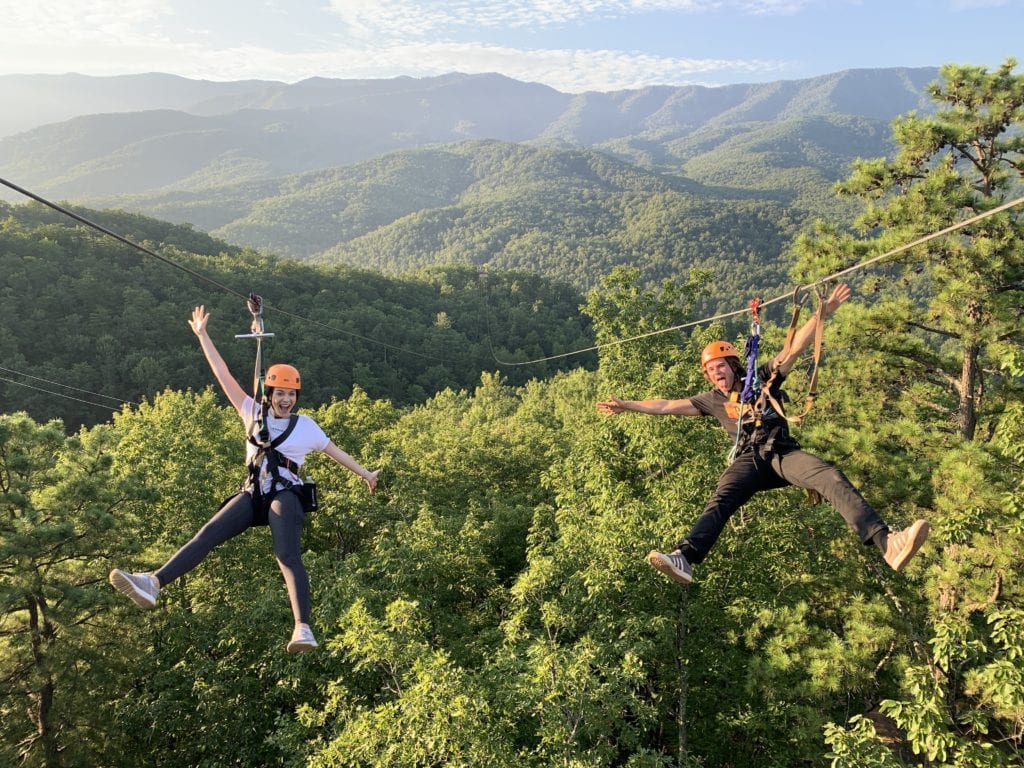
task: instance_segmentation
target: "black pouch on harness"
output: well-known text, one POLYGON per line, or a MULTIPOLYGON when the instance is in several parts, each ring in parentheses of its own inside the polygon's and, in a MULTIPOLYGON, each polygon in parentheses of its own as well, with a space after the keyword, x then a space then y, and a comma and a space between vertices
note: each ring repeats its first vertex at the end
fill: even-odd
POLYGON ((301 501, 303 509, 307 514, 316 511, 318 507, 318 493, 316 484, 308 479, 300 485, 292 486, 291 490, 295 492, 299 497, 301 501))

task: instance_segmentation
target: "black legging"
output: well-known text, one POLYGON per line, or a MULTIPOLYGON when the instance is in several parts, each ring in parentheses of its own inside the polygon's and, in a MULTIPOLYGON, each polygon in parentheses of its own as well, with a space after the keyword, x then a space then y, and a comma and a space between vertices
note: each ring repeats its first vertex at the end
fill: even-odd
POLYGON ((730 517, 757 492, 792 485, 816 491, 837 510, 863 543, 867 544, 880 532, 888 530, 883 520, 849 481, 843 473, 827 462, 798 448, 786 448, 776 451, 756 447, 738 456, 720 477, 715 493, 685 539, 676 545, 690 563, 700 563, 707 555, 721 533, 730 517))
MULTIPOLYGON (((271 503, 268 518, 275 555, 286 584, 295 622, 310 623, 309 578, 301 559, 300 537, 306 514, 297 495, 289 490, 276 493, 271 503)), ((197 566, 213 548, 252 527, 256 518, 252 496, 243 492, 229 499, 205 525, 155 573, 160 585, 165 586, 197 566)))

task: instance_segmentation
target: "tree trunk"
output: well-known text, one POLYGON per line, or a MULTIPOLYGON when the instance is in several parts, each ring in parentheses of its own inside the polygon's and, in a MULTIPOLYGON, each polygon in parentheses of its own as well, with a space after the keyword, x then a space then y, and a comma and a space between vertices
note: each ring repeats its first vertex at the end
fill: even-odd
POLYGON ((677 661, 678 701, 676 716, 677 724, 678 742, 677 766, 683 766, 687 764, 687 700, 688 668, 685 653, 685 644, 687 627, 688 590, 683 588, 681 592, 677 625, 676 648, 677 661))
POLYGON ((46 604, 42 596, 30 596, 28 604, 32 651, 39 682, 38 687, 30 695, 30 717, 36 729, 36 735, 32 742, 40 745, 43 753, 43 764, 47 768, 60 768, 60 755, 55 733, 52 727, 52 714, 54 694, 54 687, 52 677, 48 671, 44 671, 46 664, 46 648, 54 632, 46 617, 46 604))
POLYGON ((964 347, 963 356, 961 378, 959 390, 960 399, 959 408, 959 416, 961 436, 968 441, 973 440, 975 434, 977 419, 977 413, 975 397, 978 381, 978 365, 979 345, 975 343, 969 343, 964 347))

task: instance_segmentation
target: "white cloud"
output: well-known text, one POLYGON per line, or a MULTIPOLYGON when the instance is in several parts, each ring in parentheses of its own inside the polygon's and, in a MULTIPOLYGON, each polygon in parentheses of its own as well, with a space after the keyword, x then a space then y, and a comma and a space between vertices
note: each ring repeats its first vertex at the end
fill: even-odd
MULTIPOLYGON (((470 73, 499 72, 520 80, 542 82, 562 91, 619 90, 657 84, 713 84, 724 73, 770 74, 782 71, 782 63, 770 61, 674 58, 618 50, 529 49, 444 38, 454 12, 460 25, 565 24, 577 15, 624 13, 668 7, 700 10, 711 5, 705 0, 498 0, 434 2, 363 0, 333 0, 346 32, 332 37, 324 30, 313 52, 286 52, 256 45, 211 45, 209 34, 191 29, 172 40, 160 32, 162 19, 170 23, 175 10, 171 0, 97 0, 82 4, 39 0, 29 3, 0 0, 0 46, 6 60, 19 62, 18 72, 80 72, 103 75, 162 70, 193 78, 223 80, 258 78, 291 82, 308 77, 371 78, 404 75, 425 76, 457 71, 470 73)), ((280 10, 280 2, 267 2, 268 14, 280 10)))
POLYGON ((791 14, 811 3, 826 0, 448 0, 444 2, 433 0, 330 0, 330 7, 346 27, 346 33, 360 39, 367 39, 381 35, 389 39, 406 39, 460 29, 539 27, 569 24, 583 20, 607 19, 660 11, 700 13, 730 8, 749 15, 791 14))
MULTIPOLYGON (((562 91, 617 90, 655 85, 712 84, 735 81, 738 75, 747 81, 784 76, 788 62, 748 59, 686 58, 610 49, 531 48, 481 42, 474 33, 484 29, 576 25, 590 20, 660 11, 699 13, 729 8, 738 13, 782 13, 804 2, 824 2, 828 0, 446 0, 328 0, 339 25, 326 24, 307 35, 311 45, 288 50, 275 44, 233 41, 224 25, 197 31, 177 0, 0 0, 0 48, 4 53, 4 72, 79 72, 104 75, 160 70, 200 79, 270 79, 291 82, 313 76, 363 78, 436 75, 454 71, 471 73, 500 72, 517 79, 544 83, 562 91)), ((248 20, 271 25, 298 0, 265 0, 253 8, 248 20)), ((324 8, 321 0, 310 0, 308 7, 324 8)))
MULTIPOLYGON (((289 55, 266 50, 234 49, 206 55, 202 65, 204 71, 217 71, 219 80, 252 77, 290 81, 312 76, 347 78, 370 78, 399 76, 415 72, 417 76, 431 76, 455 71, 469 73, 499 72, 515 79, 544 83, 565 92, 604 91, 637 88, 651 85, 714 84, 714 73, 742 71, 756 76, 781 71, 782 62, 770 62, 660 57, 609 50, 586 51, 570 50, 527 50, 470 43, 429 43, 423 42, 361 49, 343 48, 327 53, 289 55)), ((192 76, 202 76, 197 70, 192 76)))
POLYGON ((657 84, 690 84, 712 82, 714 72, 741 70, 751 73, 763 73, 781 69, 781 64, 776 62, 736 61, 663 57, 609 50, 523 50, 505 47, 473 44, 414 44, 383 52, 389 61, 398 65, 400 70, 417 62, 421 68, 428 67, 434 75, 452 71, 475 73, 499 72, 519 80, 542 82, 562 91, 579 92, 590 90, 606 91, 636 88, 657 84))
POLYGON ((173 0, 94 0, 90 2, 59 2, 52 0, 36 0, 32 2, 17 0, 0 0, 0 36, 5 48, 7 44, 32 40, 81 42, 85 41, 108 42, 122 41, 130 43, 134 40, 153 37, 144 30, 151 29, 158 18, 174 14, 173 0))

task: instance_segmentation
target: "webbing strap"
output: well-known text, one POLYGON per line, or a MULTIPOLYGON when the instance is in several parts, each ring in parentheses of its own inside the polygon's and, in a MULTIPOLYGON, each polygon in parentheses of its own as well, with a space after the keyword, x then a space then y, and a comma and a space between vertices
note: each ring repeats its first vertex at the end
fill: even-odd
POLYGON ((824 311, 825 303, 820 292, 816 287, 817 295, 816 321, 812 372, 809 381, 809 391, 805 403, 804 411, 796 418, 801 419, 812 409, 817 396, 817 380, 823 345, 823 334, 825 318, 824 311))
POLYGON ((757 357, 760 339, 760 321, 759 310, 761 302, 760 298, 754 298, 750 303, 752 318, 751 331, 746 343, 745 353, 747 360, 746 374, 743 385, 741 396, 742 402, 748 404, 754 401, 756 393, 759 389, 761 384, 758 372, 758 361, 757 357))
MULTIPOLYGON (((755 418, 760 418, 768 401, 779 415, 786 419, 785 413, 781 406, 770 392, 772 386, 778 375, 778 369, 773 365, 769 376, 762 384, 760 394, 753 407, 755 418)), ((779 359, 789 356, 796 333, 803 301, 807 298, 800 296, 800 287, 796 286, 793 293, 793 312, 782 350, 779 354, 779 359)))
POLYGON ((249 481, 256 492, 260 491, 259 472, 265 457, 267 461, 268 471, 272 478, 271 492, 275 489, 277 483, 284 482, 281 478, 279 472, 279 467, 283 466, 290 471, 297 474, 299 465, 281 454, 276 448, 288 438, 297 425, 299 417, 295 414, 290 414, 289 423, 282 433, 268 443, 261 443, 257 441, 250 435, 247 440, 258 448, 249 465, 249 481))
POLYGON ((292 432, 297 424, 299 418, 297 414, 291 414, 289 417, 289 423, 282 433, 267 443, 260 443, 250 436, 248 441, 260 448, 266 448, 273 449, 283 443, 292 432))
POLYGON ((803 303, 806 299, 806 293, 802 297, 800 291, 800 285, 794 289, 793 298, 793 312, 784 345, 779 357, 785 357, 789 355, 791 351, 793 342, 798 328, 798 323, 803 303))
MULTIPOLYGON (((817 396, 817 378, 823 346, 824 312, 825 303, 819 287, 815 286, 817 305, 815 317, 815 333, 812 371, 809 383, 809 390, 803 410, 798 416, 787 416, 782 406, 771 392, 771 387, 778 375, 778 369, 773 367, 770 375, 762 386, 761 393, 754 406, 754 412, 758 418, 763 411, 767 400, 777 413, 789 422, 799 424, 812 408, 817 396)), ((793 313, 786 339, 779 357, 784 358, 790 354, 796 333, 802 305, 807 296, 799 297, 800 288, 796 287, 793 295, 794 305, 793 313)))
POLYGON ((748 403, 739 397, 738 408, 738 413, 736 423, 736 431, 733 445, 727 458, 727 464, 731 465, 735 459, 739 452, 743 430, 743 420, 748 403))
POLYGON ((261 406, 258 419, 252 424, 251 429, 255 428, 261 443, 269 441, 269 428, 267 422, 268 405, 265 401, 265 373, 262 348, 262 340, 264 333, 264 325, 262 315, 262 298, 254 293, 250 293, 247 302, 247 307, 252 315, 251 332, 256 341, 256 349, 253 388, 253 401, 261 406))

